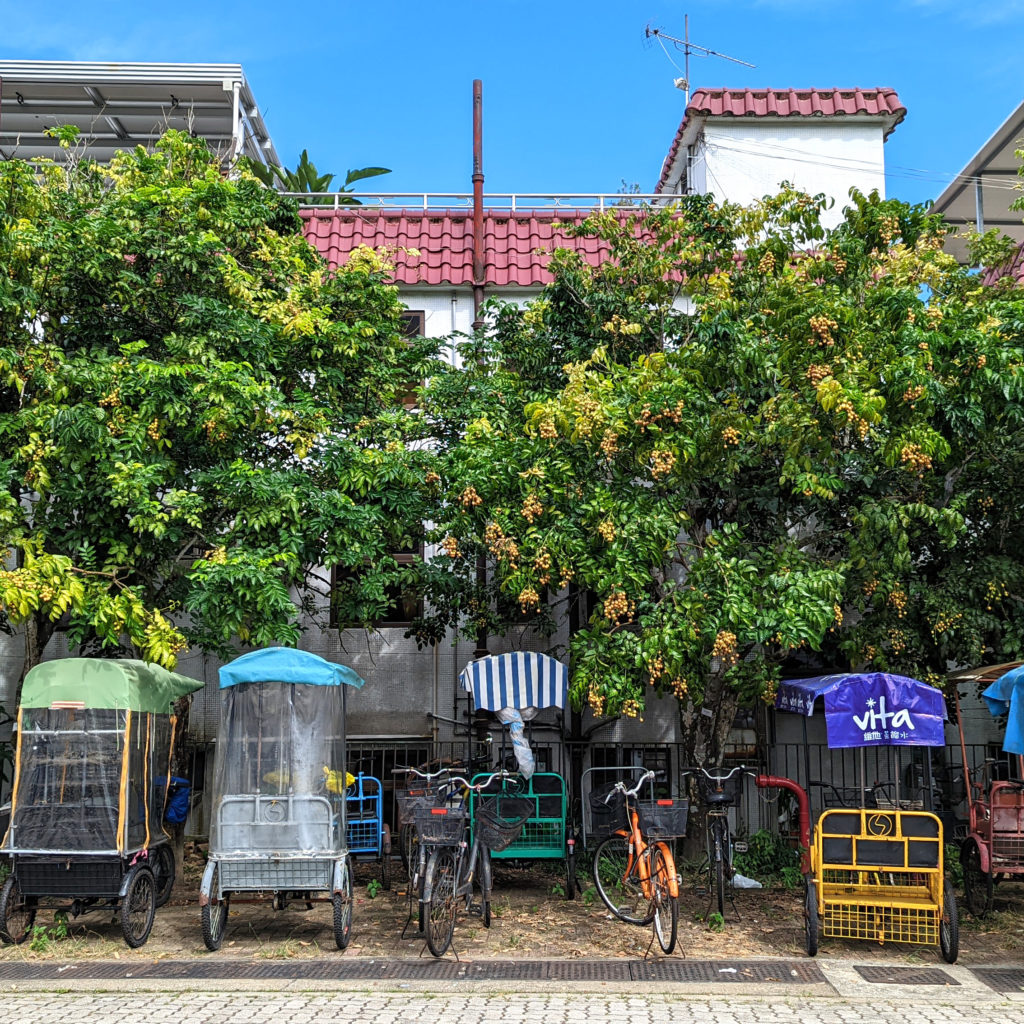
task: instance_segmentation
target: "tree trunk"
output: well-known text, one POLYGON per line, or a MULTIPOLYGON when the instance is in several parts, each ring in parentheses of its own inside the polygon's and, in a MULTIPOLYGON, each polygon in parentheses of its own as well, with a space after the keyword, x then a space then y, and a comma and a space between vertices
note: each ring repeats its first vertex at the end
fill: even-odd
POLYGON ((27 619, 24 626, 24 660, 21 674, 12 698, 12 705, 9 711, 12 716, 16 715, 20 701, 24 678, 30 670, 42 661, 43 653, 54 632, 55 624, 44 614, 36 612, 27 619))
MULTIPOLYGON (((722 673, 716 672, 708 677, 702 706, 697 708, 690 704, 680 706, 680 728, 684 761, 683 768, 713 768, 722 765, 725 746, 735 718, 738 705, 738 695, 725 681, 722 673)), ((706 815, 695 776, 688 776, 690 806, 687 836, 684 846, 684 856, 688 859, 702 858, 706 850, 706 815)))
MULTIPOLYGON (((170 764, 170 775, 189 779, 190 783, 194 781, 191 777, 188 746, 186 740, 189 724, 189 716, 191 704, 191 694, 178 699, 175 703, 174 712, 176 718, 175 737, 175 747, 172 752, 170 764)), ((176 824, 163 823, 171 838, 174 854, 176 879, 182 880, 184 876, 184 850, 186 823, 176 824)))

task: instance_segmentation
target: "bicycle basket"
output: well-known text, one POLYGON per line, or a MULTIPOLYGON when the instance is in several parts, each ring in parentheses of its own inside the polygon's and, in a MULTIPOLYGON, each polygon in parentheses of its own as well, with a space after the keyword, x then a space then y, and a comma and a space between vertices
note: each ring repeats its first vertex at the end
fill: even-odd
POLYGON ((479 800, 476 806, 473 827, 475 837, 492 852, 501 852, 513 843, 521 834, 526 821, 535 813, 535 803, 532 799, 513 797, 504 797, 499 800, 492 798, 479 800))
POLYGON ((417 807, 414 811, 414 818, 420 843, 451 844, 458 843, 463 837, 468 814, 463 807, 417 807))
POLYGON ((622 792, 609 785, 593 790, 589 799, 591 816, 590 834, 596 837, 602 837, 629 827, 626 815, 625 797, 622 792))
POLYGON ((705 805, 734 805, 738 800, 743 778, 743 772, 737 772, 728 778, 709 778, 699 772, 696 776, 701 799, 705 805))
POLYGON ((652 801, 642 801, 638 803, 641 828, 644 835, 649 838, 671 838, 685 836, 688 817, 688 801, 684 800, 663 799, 652 801))
POLYGON ((415 812, 419 809, 432 808, 443 804, 445 795, 438 786, 428 785, 410 787, 404 790, 395 790, 395 797, 399 812, 400 822, 412 822, 415 818, 415 812))

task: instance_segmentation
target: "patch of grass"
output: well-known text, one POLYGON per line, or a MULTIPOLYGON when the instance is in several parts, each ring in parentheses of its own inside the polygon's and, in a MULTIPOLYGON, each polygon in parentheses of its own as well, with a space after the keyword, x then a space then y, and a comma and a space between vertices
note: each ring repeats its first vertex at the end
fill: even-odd
POLYGON ((716 911, 708 915, 707 920, 707 926, 710 931, 719 933, 724 931, 725 927, 725 923, 723 915, 716 911))

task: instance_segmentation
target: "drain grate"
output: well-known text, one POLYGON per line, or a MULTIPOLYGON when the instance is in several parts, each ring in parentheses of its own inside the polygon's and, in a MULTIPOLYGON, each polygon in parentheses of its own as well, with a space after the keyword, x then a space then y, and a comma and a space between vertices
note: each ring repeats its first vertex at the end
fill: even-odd
POLYGON ((1024 991, 1024 969, 1016 968, 970 968, 975 977, 997 993, 1007 993, 1024 991))
POLYGON ((959 982, 939 968, 911 968, 881 965, 856 965, 855 970, 865 981, 876 984, 921 985, 960 986, 959 982))
POLYGON ((665 960, 630 964, 633 980, 642 981, 697 983, 768 983, 805 984, 824 983, 826 979, 817 965, 798 961, 767 961, 763 962, 739 961, 688 961, 665 960))
MULTIPOLYGON (((380 975, 388 980, 443 981, 458 980, 466 975, 467 964, 449 960, 425 960, 423 961, 394 961, 389 964, 387 971, 380 975)), ((346 979, 350 976, 340 969, 337 978, 346 979)))
POLYGON ((632 980, 629 961, 549 961, 540 963, 546 970, 542 976, 545 980, 568 981, 607 981, 622 982, 632 980))

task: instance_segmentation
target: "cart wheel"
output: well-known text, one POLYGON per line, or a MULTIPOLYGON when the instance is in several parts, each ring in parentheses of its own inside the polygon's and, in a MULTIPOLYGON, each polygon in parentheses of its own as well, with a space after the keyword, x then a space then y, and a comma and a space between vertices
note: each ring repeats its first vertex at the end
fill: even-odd
POLYGON ((426 873, 426 887, 432 892, 426 910, 426 941, 431 953, 436 957, 441 957, 449 947, 453 936, 456 912, 457 863, 454 849, 447 847, 438 847, 431 854, 426 873))
POLYGON ((204 942, 208 950, 215 951, 220 948, 226 928, 226 923, 229 912, 229 893, 220 893, 219 878, 219 865, 215 864, 211 878, 210 891, 210 901, 201 908, 201 922, 204 942))
POLYGON ((819 920, 816 882, 809 881, 806 888, 804 913, 805 919, 805 946, 808 956, 813 957, 817 955, 819 943, 819 920))
POLYGON ((8 944, 21 944, 27 939, 32 929, 36 914, 36 907, 22 895, 16 877, 12 874, 7 879, 0 890, 0 940, 8 944))
POLYGON ((175 860, 173 850, 169 843, 163 843, 151 851, 150 862, 154 874, 156 887, 156 908, 162 907, 169 901, 175 880, 175 860))
POLYGON ((129 948, 138 948, 147 941, 153 924, 155 914, 157 887, 153 872, 147 865, 140 864, 130 869, 125 894, 120 903, 120 920, 123 937, 129 948))
POLYGON ((569 846, 565 861, 566 871, 565 900, 570 901, 575 900, 577 892, 576 857, 574 844, 569 846))
POLYGON ((959 935, 958 912, 953 887, 950 879, 945 879, 943 890, 942 915, 939 925, 939 937, 941 954, 945 962, 952 964, 957 961, 959 948, 959 935))
POLYGON ((334 935, 338 950, 344 950, 350 942, 353 912, 353 881, 350 861, 346 858, 343 869, 342 891, 333 894, 332 899, 334 935))
POLYGON ((977 917, 984 917, 992 907, 994 882, 993 875, 982 871, 980 851, 976 842, 969 840, 962 846, 960 856, 962 868, 965 899, 967 907, 971 914, 977 917))
POLYGON ((380 869, 381 881, 382 887, 386 890, 391 890, 392 886, 391 835, 390 826, 384 823, 382 831, 382 852, 380 869))

